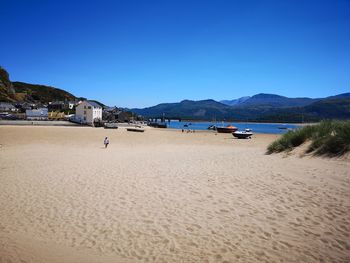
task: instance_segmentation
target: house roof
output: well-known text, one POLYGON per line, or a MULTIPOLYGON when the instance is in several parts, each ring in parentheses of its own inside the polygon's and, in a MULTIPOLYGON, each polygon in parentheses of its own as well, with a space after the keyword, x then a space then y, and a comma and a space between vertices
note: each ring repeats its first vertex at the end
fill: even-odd
POLYGON ((108 111, 109 112, 117 110, 117 107, 115 106, 111 107, 108 107, 104 109, 104 111, 108 111))
POLYGON ((99 104, 93 101, 91 101, 87 100, 87 103, 96 108, 102 108, 99 104))
POLYGON ((51 102, 51 104, 49 102, 49 105, 64 105, 66 103, 63 101, 55 101, 51 102))
POLYGON ((38 108, 40 109, 26 110, 26 113, 27 117, 35 117, 48 116, 48 109, 46 108, 38 108))
POLYGON ((13 104, 6 102, 0 102, 0 107, 9 107, 14 108, 15 106, 13 104))

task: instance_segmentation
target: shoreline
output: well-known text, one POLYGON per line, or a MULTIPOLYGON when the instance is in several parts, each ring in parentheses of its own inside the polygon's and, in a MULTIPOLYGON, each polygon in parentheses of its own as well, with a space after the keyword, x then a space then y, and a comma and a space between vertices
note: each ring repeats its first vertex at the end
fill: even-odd
MULTIPOLYGON (((16 120, 0 120, 0 127, 3 126, 28 126, 26 127, 37 126, 57 127, 61 126, 64 127, 97 128, 101 128, 103 129, 105 127, 94 127, 87 125, 82 125, 75 123, 74 123, 67 121, 36 121, 20 120, 22 121, 16 120)), ((169 130, 180 131, 183 129, 181 128, 175 128, 171 127, 165 128, 158 128, 150 127, 147 125, 142 125, 142 127, 147 129, 164 130, 169 130)), ((211 133, 215 133, 216 131, 209 130, 205 129, 191 129, 191 127, 184 128, 185 131, 190 130, 194 130, 195 132, 199 132, 201 133, 206 132, 211 133)), ((119 123, 117 124, 119 128, 132 127, 136 126, 138 124, 119 123)), ((281 133, 256 132, 255 132, 253 131, 254 134, 283 134, 281 133)), ((254 124, 269 124, 267 123, 251 123, 254 124)), ((271 125, 275 125, 277 124, 271 123, 271 125)), ((250 123, 246 123, 244 124, 248 124, 250 123)))
MULTIPOLYGON (((62 123, 63 126, 66 123, 77 126, 86 126, 84 125, 80 125, 80 124, 68 121, 64 121, 46 120, 32 120, 34 121, 28 120, 1 120, 0 118, 0 125, 31 125, 30 123, 34 122, 35 124, 33 125, 41 125, 39 124, 45 125, 45 123, 58 123, 56 124, 62 123)), ((284 125, 294 125, 298 126, 309 125, 314 125, 319 123, 320 122, 304 123, 296 123, 266 122, 252 122, 234 121, 230 122, 228 121, 224 121, 224 123, 230 123, 251 124, 268 124, 277 125, 275 124, 284 125)), ((194 120, 190 120, 188 121, 181 121, 181 123, 186 123, 190 122, 197 123, 215 123, 219 124, 223 122, 203 121, 194 120)), ((125 123, 117 123, 120 124, 127 124, 125 123)), ((164 122, 168 124, 168 121, 164 122)))
MULTIPOLYGON (((280 122, 261 122, 247 121, 249 122, 241 121, 224 121, 224 123, 239 123, 246 124, 244 123, 251 124, 277 124, 298 125, 305 125, 316 124, 320 122, 300 123, 280 122)), ((219 124, 223 122, 221 121, 217 121, 199 120, 183 120, 179 121, 175 120, 173 121, 184 123, 192 122, 195 123, 201 122, 210 123, 215 123, 219 124)), ((168 121, 165 121, 165 123, 168 123, 168 121)))
MULTIPOLYGON (((106 129, 103 127, 93 127, 85 125, 41 125, 33 124, 35 125, 27 124, 6 124, 0 125, 0 130, 2 126, 3 127, 29 127, 27 128, 34 127, 39 127, 44 128, 42 127, 61 128, 66 128, 70 129, 75 128, 86 128, 86 130, 91 130, 87 128, 90 128, 96 130, 110 130, 116 132, 120 129, 120 130, 124 130, 129 127, 134 127, 135 125, 130 124, 129 126, 126 122, 125 124, 118 127, 118 129, 106 129)), ((177 133, 182 134, 182 130, 179 128, 180 129, 172 128, 158 128, 150 127, 146 125, 142 128, 147 130, 146 131, 169 132, 177 133)), ((196 132, 188 132, 185 128, 183 134, 188 134, 186 133, 193 134, 197 134, 195 133, 202 134, 227 135, 231 137, 231 133, 219 133, 213 130, 193 130, 196 132)), ((255 136, 262 135, 270 135, 276 137, 283 135, 282 133, 266 133, 260 132, 256 133, 255 134, 253 130, 253 139, 255 136)), ((192 129, 187 129, 190 130, 192 129)))

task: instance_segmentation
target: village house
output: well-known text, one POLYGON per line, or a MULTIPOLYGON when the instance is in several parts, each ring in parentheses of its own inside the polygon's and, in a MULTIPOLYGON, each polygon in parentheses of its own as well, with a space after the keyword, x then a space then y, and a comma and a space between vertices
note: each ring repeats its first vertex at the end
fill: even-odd
POLYGON ((7 102, 6 102, 0 102, 0 112, 15 112, 19 110, 12 104, 7 102))
MULTIPOLYGON (((34 108, 35 109, 40 108, 40 105, 39 105, 35 103, 25 102, 20 102, 22 103, 17 103, 16 106, 19 110, 19 111, 24 113, 27 111, 25 110, 30 110, 34 108)), ((42 107, 45 108, 47 107, 42 107)))
POLYGON ((103 120, 107 120, 109 122, 128 122, 130 119, 130 117, 128 113, 119 109, 116 107, 112 107, 105 109, 103 112, 103 120))
POLYGON ((73 101, 52 101, 54 102, 49 102, 49 103, 48 107, 49 111, 57 111, 68 110, 72 110, 74 107, 76 103, 73 101))
POLYGON ((91 101, 86 100, 79 104, 76 108, 75 121, 86 124, 91 125, 93 125, 94 121, 101 120, 102 120, 102 108, 98 103, 91 101))
POLYGON ((76 104, 75 101, 68 101, 66 102, 65 103, 66 107, 69 109, 73 109, 76 104))
POLYGON ((26 110, 26 119, 29 120, 48 120, 48 109, 46 108, 40 108, 36 109, 26 110))
POLYGON ((48 109, 50 112, 53 111, 60 111, 64 109, 64 102, 62 101, 55 101, 53 102, 49 102, 48 109))

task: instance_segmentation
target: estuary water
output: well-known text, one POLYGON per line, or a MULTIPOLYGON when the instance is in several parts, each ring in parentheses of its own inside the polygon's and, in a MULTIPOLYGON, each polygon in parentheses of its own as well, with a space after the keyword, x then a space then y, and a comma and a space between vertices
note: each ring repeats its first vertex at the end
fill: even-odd
POLYGON ((224 122, 216 122, 218 123, 210 122, 189 122, 181 121, 183 122, 175 121, 167 122, 168 128, 176 129, 207 130, 209 126, 214 125, 219 127, 223 126, 232 125, 236 127, 240 130, 251 129, 255 133, 281 134, 285 133, 289 130, 295 129, 299 127, 299 125, 293 124, 288 124, 266 123, 246 123, 224 122))

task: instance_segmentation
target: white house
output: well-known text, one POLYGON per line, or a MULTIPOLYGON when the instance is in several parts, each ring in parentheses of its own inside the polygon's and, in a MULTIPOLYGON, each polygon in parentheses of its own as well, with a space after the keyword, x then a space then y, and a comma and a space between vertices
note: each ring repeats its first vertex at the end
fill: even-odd
POLYGON ((102 107, 98 104, 95 102, 86 100, 79 104, 76 108, 75 120, 78 122, 83 123, 90 125, 93 125, 94 119, 98 119, 102 120, 102 107))

